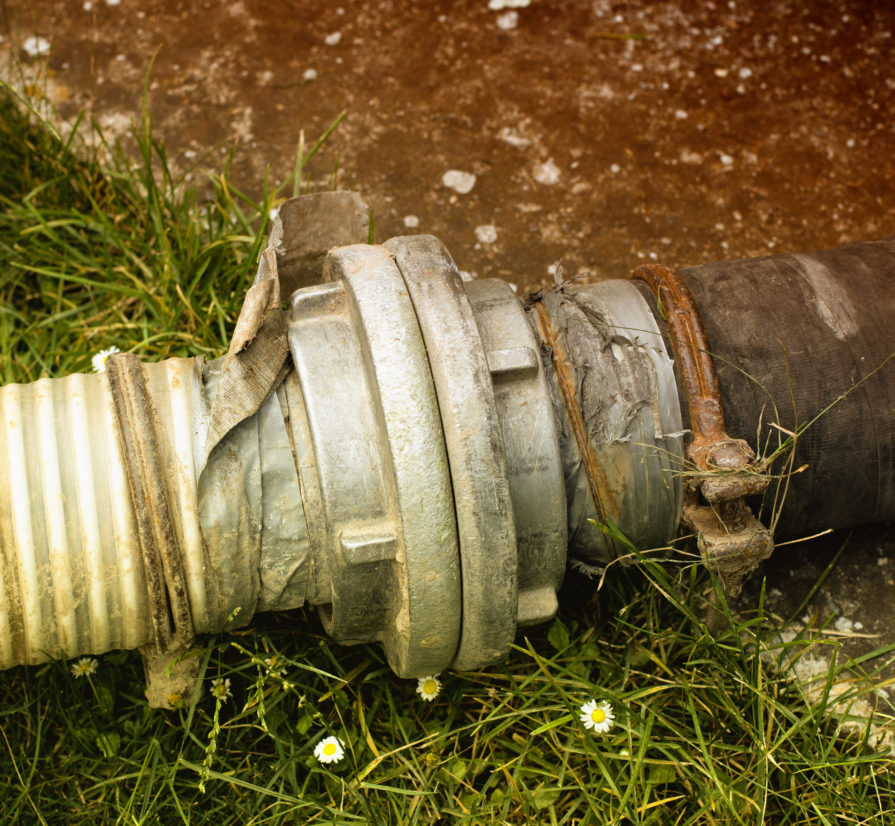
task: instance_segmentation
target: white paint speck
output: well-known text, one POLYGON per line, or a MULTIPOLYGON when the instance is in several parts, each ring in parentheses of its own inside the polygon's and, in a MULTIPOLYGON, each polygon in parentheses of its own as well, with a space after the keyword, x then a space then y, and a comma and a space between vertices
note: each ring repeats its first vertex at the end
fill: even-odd
POLYGON ((403 221, 405 228, 415 229, 419 227, 419 218, 415 215, 409 214, 403 217, 403 221))
POLYGON ((109 6, 113 7, 118 6, 121 4, 121 0, 105 0, 107 6, 109 6))
POLYGON ((727 154, 722 152, 719 156, 720 163, 725 166, 732 166, 734 162, 733 157, 727 154))
POLYGON ((497 239, 497 230, 495 226, 491 224, 486 225, 480 225, 475 228, 474 232, 478 241, 483 244, 493 244, 497 239))
POLYGON ((512 10, 504 13, 497 17, 496 22, 499 29, 507 31, 517 28, 519 20, 518 12, 512 10))
POLYGON ((748 67, 743 67, 738 70, 738 74, 739 78, 744 80, 750 78, 753 74, 752 70, 748 67))
POLYGON ((325 44, 329 46, 334 46, 339 44, 341 40, 342 36, 341 31, 336 31, 326 36, 324 39, 325 44))
POLYGON ((304 71, 302 76, 304 80, 309 82, 317 79, 318 75, 317 71, 313 68, 309 68, 304 71))
POLYGON ((617 174, 621 171, 621 167, 618 164, 614 163, 609 167, 610 172, 613 174, 617 174))
POLYGON ((91 11, 93 8, 93 4, 92 0, 85 0, 87 1, 83 3, 83 10, 87 12, 91 11))
POLYGON ((489 0, 488 7, 491 11, 499 11, 505 9, 509 9, 524 8, 530 6, 530 0, 489 0))
POLYGON ((683 120, 688 119, 688 112, 682 109, 677 109, 674 113, 676 119, 683 120))
POLYGON ((25 39, 21 47, 29 58, 33 58, 43 56, 48 54, 50 50, 50 42, 45 38, 36 36, 32 36, 25 39))
POLYGON ((644 68, 642 64, 638 63, 633 63, 630 68, 634 72, 642 72, 644 68))
POLYGON ((536 165, 533 172, 534 179, 539 183, 546 185, 554 185, 559 182, 561 174, 559 167, 554 163, 551 157, 546 162, 536 165))
POLYGON ((460 194, 468 194, 473 188, 476 182, 476 178, 475 174, 470 173, 458 170, 450 170, 445 172, 442 178, 443 185, 455 191, 460 194))

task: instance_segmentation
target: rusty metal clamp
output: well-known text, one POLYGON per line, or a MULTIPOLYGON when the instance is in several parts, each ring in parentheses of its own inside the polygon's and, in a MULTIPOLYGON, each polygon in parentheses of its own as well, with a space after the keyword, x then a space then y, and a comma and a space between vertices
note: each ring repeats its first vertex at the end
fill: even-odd
POLYGON ((745 577, 773 552, 773 535, 751 512, 744 498, 763 492, 770 480, 755 463, 755 454, 745 440, 729 436, 726 431, 718 381, 705 332, 693 297, 682 278, 674 271, 659 265, 647 265, 636 268, 631 277, 645 281, 654 291, 662 314, 669 325, 670 336, 689 405, 693 438, 688 448, 688 456, 696 469, 686 483, 682 523, 696 534, 698 546, 705 564, 718 573, 726 592, 732 595, 738 593, 745 577))

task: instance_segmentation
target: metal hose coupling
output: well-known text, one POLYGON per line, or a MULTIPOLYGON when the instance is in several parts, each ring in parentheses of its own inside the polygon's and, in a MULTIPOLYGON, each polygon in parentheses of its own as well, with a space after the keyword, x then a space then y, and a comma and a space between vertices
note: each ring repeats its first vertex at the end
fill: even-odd
POLYGON ((197 659, 184 656, 196 636, 246 625, 257 612, 317 605, 326 631, 340 643, 377 641, 398 676, 483 667, 504 657, 518 628, 553 617, 569 551, 598 565, 619 554, 610 537, 591 523, 609 520, 642 548, 667 543, 681 518, 683 431, 672 363, 648 303, 630 282, 567 286, 535 295, 524 307, 507 283, 492 279, 464 282, 443 245, 430 235, 395 238, 380 246, 365 244, 364 206, 352 192, 298 198, 282 206, 226 355, 143 364, 130 354, 111 355, 105 371, 0 388, 0 668, 122 648, 141 648, 147 667, 147 697, 158 707, 189 691, 197 659), (280 290, 291 292, 285 311, 280 290))

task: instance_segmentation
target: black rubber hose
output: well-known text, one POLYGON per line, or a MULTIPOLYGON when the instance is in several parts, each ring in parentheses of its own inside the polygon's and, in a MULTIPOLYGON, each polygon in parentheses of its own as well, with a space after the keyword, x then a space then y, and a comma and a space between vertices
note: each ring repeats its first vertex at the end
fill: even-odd
MULTIPOLYGON (((808 466, 791 478, 775 532, 778 538, 895 519, 895 238, 802 255, 781 255, 687 268, 678 271, 696 300, 718 374, 728 434, 746 439, 759 454, 769 452, 785 434, 770 427, 771 422, 799 434, 792 467, 808 466)), ((772 521, 773 484, 761 508, 764 523, 772 521)), ((661 315, 648 287, 641 287, 660 319, 661 315)), ((682 411, 689 410, 679 381, 682 411)))

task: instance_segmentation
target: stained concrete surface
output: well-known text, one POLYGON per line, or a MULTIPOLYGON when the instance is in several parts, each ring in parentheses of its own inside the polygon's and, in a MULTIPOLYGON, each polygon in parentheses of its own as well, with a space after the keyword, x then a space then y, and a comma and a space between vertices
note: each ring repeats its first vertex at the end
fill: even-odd
MULTIPOLYGON (((155 126, 178 169, 216 169, 234 140, 237 185, 256 193, 268 167, 273 181, 289 174, 300 132, 310 144, 344 110, 346 118, 309 169, 312 182, 357 189, 373 208, 378 239, 415 231, 441 236, 461 268, 479 276, 501 276, 525 292, 549 282, 559 260, 565 276, 622 277, 642 261, 657 260, 673 267, 772 253, 806 251, 895 234, 895 121, 895 4, 867 0, 660 2, 465 0, 453 3, 248 0, 184 3, 179 0, 23 0, 8 10, 2 46, 41 81, 66 119, 87 106, 108 134, 124 139, 140 110, 144 79, 155 126)), ((890 525, 858 530, 798 618, 828 629, 852 654, 895 642, 895 539, 890 525)), ((786 615, 799 607, 845 536, 780 548, 767 566, 769 607, 786 615)))

